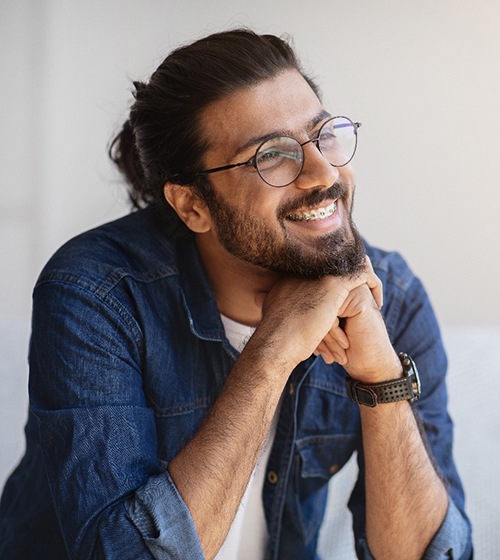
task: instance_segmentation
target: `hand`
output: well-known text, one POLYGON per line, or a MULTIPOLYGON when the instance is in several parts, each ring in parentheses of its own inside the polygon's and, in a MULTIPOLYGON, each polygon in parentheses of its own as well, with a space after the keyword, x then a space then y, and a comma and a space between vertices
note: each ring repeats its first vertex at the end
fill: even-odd
POLYGON ((382 285, 374 273, 370 263, 367 259, 367 266, 361 274, 350 278, 326 277, 315 281, 292 278, 284 278, 277 283, 265 298, 263 309, 263 317, 253 338, 264 344, 262 336, 266 338, 266 350, 271 349, 277 359, 285 360, 291 368, 311 355, 319 346, 325 337, 336 340, 341 348, 347 348, 349 344, 344 333, 338 325, 338 317, 350 295, 356 288, 364 286, 381 305, 382 301, 382 285))
POLYGON ((315 353, 321 353, 327 364, 336 361, 341 364, 352 377, 367 383, 378 382, 399 377, 401 373, 401 364, 391 344, 380 309, 381 303, 381 281, 375 289, 369 289, 367 285, 358 286, 351 291, 339 310, 338 314, 342 321, 336 321, 330 330, 318 346, 315 353))
MULTIPOLYGON (((346 351, 349 347, 349 341, 340 323, 339 317, 337 317, 332 327, 314 352, 315 355, 321 355, 326 363, 337 362, 342 365, 346 364, 348 359, 346 351)), ((383 304, 383 287, 381 281, 375 274, 369 257, 365 255, 365 266, 370 279, 369 287, 376 305, 381 309, 383 304)))

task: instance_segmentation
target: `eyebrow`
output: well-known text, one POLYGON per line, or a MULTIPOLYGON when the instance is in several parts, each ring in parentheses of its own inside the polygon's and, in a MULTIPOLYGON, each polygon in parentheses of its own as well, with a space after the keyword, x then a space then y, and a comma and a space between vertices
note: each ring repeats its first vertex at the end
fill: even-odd
MULTIPOLYGON (((231 159, 238 157, 242 152, 246 151, 250 147, 259 145, 268 140, 281 136, 293 136, 294 132, 285 130, 275 130, 264 135, 252 137, 240 147, 237 150, 231 159)), ((310 130, 317 126, 320 122, 331 115, 328 111, 323 110, 307 122, 305 126, 306 130, 310 130)))

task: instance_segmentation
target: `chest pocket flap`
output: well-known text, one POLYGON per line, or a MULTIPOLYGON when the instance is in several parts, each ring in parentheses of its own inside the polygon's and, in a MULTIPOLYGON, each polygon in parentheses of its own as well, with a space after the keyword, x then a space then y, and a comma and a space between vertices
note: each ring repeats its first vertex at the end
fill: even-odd
POLYGON ((329 434, 327 435, 320 435, 310 436, 299 439, 296 443, 297 449, 301 459, 301 470, 300 474, 301 478, 306 478, 319 477, 327 480, 341 469, 347 462, 356 448, 358 443, 358 434, 329 434))

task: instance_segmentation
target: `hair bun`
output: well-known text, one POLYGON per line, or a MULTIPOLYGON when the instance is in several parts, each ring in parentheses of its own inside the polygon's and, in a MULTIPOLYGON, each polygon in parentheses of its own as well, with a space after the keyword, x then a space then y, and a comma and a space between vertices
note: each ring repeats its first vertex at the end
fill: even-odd
POLYGON ((143 99, 146 92, 147 88, 148 87, 146 83, 138 81, 133 81, 133 84, 135 88, 135 92, 133 92, 135 99, 143 99))

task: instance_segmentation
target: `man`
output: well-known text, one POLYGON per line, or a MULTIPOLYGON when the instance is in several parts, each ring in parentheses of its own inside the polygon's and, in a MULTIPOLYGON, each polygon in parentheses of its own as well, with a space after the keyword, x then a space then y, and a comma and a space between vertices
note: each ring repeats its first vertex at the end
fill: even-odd
POLYGON ((356 148, 359 124, 325 111, 314 83, 304 75, 289 45, 276 37, 238 30, 210 36, 171 53, 146 84, 138 83, 130 117, 111 149, 112 156, 127 177, 135 205, 148 207, 74 239, 57 252, 42 273, 35 288, 30 363, 30 407, 26 456, 7 484, 1 505, 2 558, 287 558, 315 558, 329 479, 357 450, 360 474, 351 498, 357 553, 362 558, 471 558, 470 528, 463 510, 463 492, 451 457, 452 425, 446 412, 445 359, 436 322, 423 288, 400 257, 364 245, 351 220, 355 178, 350 163, 356 148))

